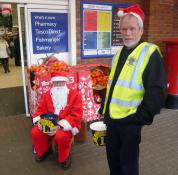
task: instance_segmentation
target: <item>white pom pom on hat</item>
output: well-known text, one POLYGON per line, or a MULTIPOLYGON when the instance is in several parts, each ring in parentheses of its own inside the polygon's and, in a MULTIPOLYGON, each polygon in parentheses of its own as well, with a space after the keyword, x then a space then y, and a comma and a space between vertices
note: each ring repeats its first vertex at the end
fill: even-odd
POLYGON ((124 9, 122 8, 118 8, 118 12, 117 13, 118 17, 122 17, 124 14, 124 9))
POLYGON ((143 11, 137 3, 136 5, 130 6, 126 8, 118 8, 118 10, 117 14, 120 18, 121 17, 126 14, 130 14, 128 13, 132 14, 143 23, 144 21, 145 15, 143 11))

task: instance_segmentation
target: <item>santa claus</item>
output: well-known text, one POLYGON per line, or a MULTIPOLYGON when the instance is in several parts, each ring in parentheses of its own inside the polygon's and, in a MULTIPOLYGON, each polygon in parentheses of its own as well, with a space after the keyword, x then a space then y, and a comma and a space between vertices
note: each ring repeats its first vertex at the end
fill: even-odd
POLYGON ((71 149, 71 143, 73 136, 77 134, 81 128, 82 108, 82 100, 80 95, 77 90, 68 89, 67 84, 69 80, 68 79, 65 72, 60 72, 52 75, 51 81, 53 82, 53 86, 48 92, 43 95, 39 106, 34 114, 33 119, 34 126, 32 129, 31 134, 34 147, 37 157, 35 161, 40 162, 46 159, 49 154, 52 153, 51 142, 53 139, 54 144, 58 147, 58 160, 61 165, 63 169, 70 167, 71 163, 70 151, 71 149), (49 115, 58 115, 58 120, 57 124, 58 126, 54 133, 51 134, 45 133, 42 131, 40 122, 42 114, 44 117, 44 114, 49 115))

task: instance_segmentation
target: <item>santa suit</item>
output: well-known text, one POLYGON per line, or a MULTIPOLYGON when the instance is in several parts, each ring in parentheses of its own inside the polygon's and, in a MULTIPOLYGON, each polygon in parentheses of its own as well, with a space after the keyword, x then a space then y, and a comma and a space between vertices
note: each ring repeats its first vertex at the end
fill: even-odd
MULTIPOLYGON (((62 129, 58 129, 55 135, 54 136, 50 136, 42 132, 36 124, 32 129, 31 134, 35 150, 37 152, 37 156, 41 157, 50 147, 51 145, 51 140, 53 139, 55 145, 56 143, 58 150, 58 161, 61 163, 65 161, 68 156, 70 152, 71 147, 71 143, 73 136, 74 135, 78 133, 81 127, 82 109, 82 100, 80 94, 75 90, 70 89, 69 92, 67 99, 67 104, 64 109, 62 109, 59 113, 59 118, 58 116, 59 121, 58 124, 64 128, 62 129)), ((50 91, 49 91, 43 95, 41 102, 35 113, 33 118, 33 122, 39 121, 40 117, 41 114, 52 113, 55 111, 50 91)))

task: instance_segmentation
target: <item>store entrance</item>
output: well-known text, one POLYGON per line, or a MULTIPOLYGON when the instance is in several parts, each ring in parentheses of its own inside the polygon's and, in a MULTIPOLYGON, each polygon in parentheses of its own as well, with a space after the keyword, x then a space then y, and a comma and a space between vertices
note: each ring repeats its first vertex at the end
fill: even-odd
MULTIPOLYGON (((14 31, 18 32, 18 37, 20 45, 20 64, 15 65, 17 60, 12 58, 9 62, 11 67, 10 72, 4 74, 3 72, 1 73, 2 77, 0 80, 2 87, 0 87, 0 95, 2 95, 0 99, 0 112, 3 116, 12 115, 25 114, 30 117, 28 99, 29 93, 27 93, 29 75, 27 75, 27 70, 29 70, 30 66, 34 64, 38 64, 38 59, 49 57, 49 55, 54 54, 57 59, 61 60, 65 60, 68 64, 72 65, 76 65, 76 47, 76 6, 75 8, 76 0, 62 0, 58 1, 44 0, 13 0, 11 4, 13 8, 12 14, 16 16, 13 19, 14 22, 10 36, 11 35, 15 37, 14 31), (39 31, 38 33, 40 26, 45 24, 51 24, 44 28, 40 29, 41 30, 46 30, 51 31, 52 26, 55 31, 52 35, 50 34, 46 38, 46 33, 44 32, 39 37, 39 31), (47 21, 41 23, 42 17, 47 21), (34 23, 35 20, 38 23, 34 23), (57 41, 55 35, 57 35, 57 41), (12 69, 15 68, 15 71, 12 69), (12 76, 12 79, 9 77, 12 76)), ((0 3, 9 3, 9 0, 4 0, 0 3)), ((18 46, 15 43, 14 46, 18 46)))
POLYGON ((25 69, 26 64, 25 47, 25 40, 24 9, 23 7, 18 7, 18 4, 14 3, 12 4, 8 4, 10 9, 12 9, 10 18, 5 17, 1 15, 0 27, 1 26, 2 26, 6 29, 5 32, 5 36, 3 36, 7 42, 9 46, 10 50, 10 54, 8 59, 9 65, 9 72, 5 73, 4 68, 2 62, 0 64, 0 110, 1 116, 7 116, 23 114, 25 113, 24 91, 23 84, 23 75, 22 71, 26 70, 25 69), (21 27, 21 33, 19 33, 19 27, 18 16, 20 16, 21 20, 21 24, 20 29, 21 27), (20 35, 22 39, 22 47, 20 45, 20 35), (21 54, 23 54, 23 61, 21 61, 21 54), (11 21, 6 21, 6 19, 11 19, 11 21), (23 51, 22 53, 21 49, 21 47, 23 51))
MULTIPOLYGON (((1 13, 0 16, 0 27, 3 27, 5 31, 5 33, 3 36, 3 37, 7 42, 10 50, 9 59, 9 68, 10 72, 8 73, 4 71, 2 64, 2 62, 1 61, 0 72, 0 81, 3 83, 0 83, 0 89, 5 88, 21 86, 23 85, 21 75, 21 65, 22 67, 21 60, 20 40, 19 32, 18 13, 17 8, 17 4, 13 3, 15 4, 7 4, 11 6, 12 11, 10 17, 4 16, 1 13), (10 21, 7 19, 11 19, 10 21), (5 74, 3 73, 7 73, 7 75, 5 74), (20 78, 19 76, 20 74, 20 78)), ((25 35, 24 30, 25 32, 24 21, 24 10, 25 9, 21 8, 19 14, 20 12, 21 20, 21 28, 23 40, 23 50, 25 47, 25 35)), ((26 63, 26 58, 25 61, 26 63)))

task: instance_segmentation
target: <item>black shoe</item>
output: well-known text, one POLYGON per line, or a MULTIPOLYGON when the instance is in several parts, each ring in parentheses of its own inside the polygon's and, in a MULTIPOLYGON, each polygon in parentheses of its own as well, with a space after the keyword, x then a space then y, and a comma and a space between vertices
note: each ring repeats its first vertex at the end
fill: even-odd
POLYGON ((70 168, 71 166, 71 156, 70 153, 66 160, 62 163, 61 164, 62 169, 66 170, 70 168))
POLYGON ((37 155, 36 160, 37 162, 41 162, 45 160, 49 155, 53 153, 51 146, 43 155, 39 157, 37 155))

